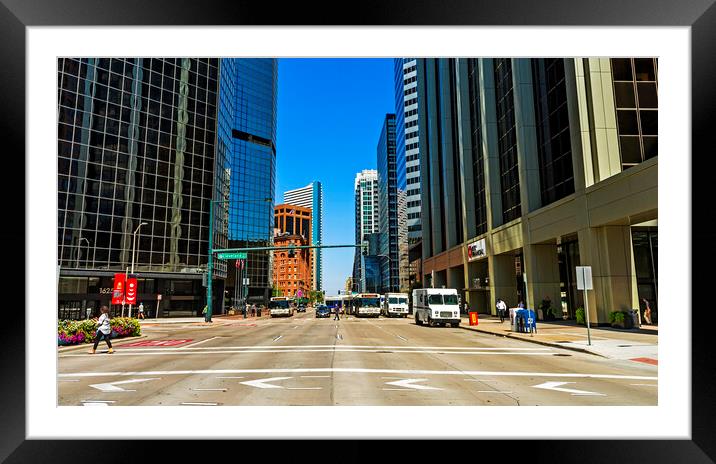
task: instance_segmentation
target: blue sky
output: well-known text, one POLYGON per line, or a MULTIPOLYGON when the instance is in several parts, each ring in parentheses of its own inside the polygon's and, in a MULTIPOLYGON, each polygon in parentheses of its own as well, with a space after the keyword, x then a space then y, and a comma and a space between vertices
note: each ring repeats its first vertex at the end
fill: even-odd
MULTIPOLYGON (((354 200, 353 193, 355 174, 364 169, 376 169, 376 148, 386 113, 394 113, 393 74, 393 59, 338 59, 316 58, 312 59, 279 59, 276 198, 277 204, 283 201, 283 193, 287 190, 305 186, 314 179, 322 182, 324 193, 324 244, 354 244, 354 200)), ((343 289, 346 277, 352 274, 354 250, 350 248, 324 249, 324 288, 329 295, 343 289)))

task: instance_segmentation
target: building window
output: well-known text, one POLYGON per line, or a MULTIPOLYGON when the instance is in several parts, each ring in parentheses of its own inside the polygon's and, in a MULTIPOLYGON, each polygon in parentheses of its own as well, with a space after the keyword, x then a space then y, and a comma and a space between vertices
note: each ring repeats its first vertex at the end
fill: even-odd
POLYGON ((480 110, 480 95, 478 61, 477 59, 468 59, 468 66, 469 97, 470 107, 470 125, 473 159, 473 172, 475 204, 475 222, 476 228, 475 235, 480 235, 487 232, 487 212, 485 190, 484 161, 482 149, 481 123, 480 110))
POLYGON ((521 216, 521 206, 515 122, 512 70, 510 58, 499 58, 494 60, 494 72, 497 114, 498 144, 498 153, 499 157, 503 222, 508 222, 521 216))
POLYGON ((611 58, 611 63, 614 86, 614 93, 621 158, 622 170, 626 169, 658 155, 658 58, 611 58))
POLYGON ((532 69, 536 127, 537 131, 538 155, 542 206, 547 205, 574 192, 574 178, 572 161, 571 140, 567 100, 564 62, 564 58, 552 58, 548 59, 531 59, 532 69))

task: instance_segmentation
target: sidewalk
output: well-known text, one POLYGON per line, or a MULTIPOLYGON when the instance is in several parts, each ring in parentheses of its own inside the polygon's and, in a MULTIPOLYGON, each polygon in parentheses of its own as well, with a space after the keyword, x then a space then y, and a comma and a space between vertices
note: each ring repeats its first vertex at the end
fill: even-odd
POLYGON ((267 311, 263 311, 261 316, 248 316, 244 319, 243 314, 227 315, 212 315, 212 322, 205 322, 204 316, 192 317, 170 318, 172 317, 162 318, 148 318, 139 320, 140 326, 146 326, 170 324, 183 324, 212 325, 221 324, 243 320, 248 321, 262 319, 270 317, 267 311))
POLYGON ((596 355, 611 359, 624 359, 635 360, 649 364, 658 365, 658 326, 643 327, 635 330, 622 330, 609 327, 590 328, 591 345, 588 345, 587 330, 585 326, 579 325, 575 322, 562 320, 549 322, 537 321, 537 332, 533 334, 512 332, 508 317, 502 324, 498 317, 483 315, 479 315, 477 326, 470 326, 468 316, 461 317, 461 328, 494 335, 518 339, 543 345, 557 347, 596 355))

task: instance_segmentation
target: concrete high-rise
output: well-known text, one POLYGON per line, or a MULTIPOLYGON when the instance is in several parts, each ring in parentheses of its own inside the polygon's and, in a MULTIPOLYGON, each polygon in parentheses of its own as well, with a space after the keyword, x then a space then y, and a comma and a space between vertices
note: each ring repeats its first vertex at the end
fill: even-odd
POLYGON ((502 298, 512 307, 520 301, 535 309, 549 301, 556 317, 574 318, 577 309, 584 306, 583 293, 576 288, 575 266, 591 266, 595 291, 588 292, 590 320, 597 324, 608 324, 610 311, 638 309, 642 298, 649 300, 653 312, 657 306, 658 162, 658 63, 656 58, 566 58, 532 59, 493 58, 489 59, 420 59, 417 63, 422 210, 422 278, 426 286, 457 288, 475 311, 494 312, 496 298, 502 298))
MULTIPOLYGON (((370 252, 373 256, 379 252, 367 249, 369 244, 375 245, 374 241, 369 242, 368 235, 379 233, 379 206, 378 183, 378 174, 376 170, 364 170, 357 174, 354 183, 355 205, 355 245, 364 245, 365 247, 356 249, 354 260, 353 281, 354 288, 362 291, 360 282, 365 281, 365 261, 364 256, 370 252)), ((374 265, 371 260, 371 270, 374 265)))
MULTIPOLYGON (((284 194, 284 203, 310 208, 312 212, 311 235, 311 245, 321 245, 323 234, 323 202, 322 185, 320 181, 314 181, 302 188, 286 191, 284 194)), ((322 249, 311 249, 312 283, 313 290, 323 290, 322 277, 323 259, 322 249)))

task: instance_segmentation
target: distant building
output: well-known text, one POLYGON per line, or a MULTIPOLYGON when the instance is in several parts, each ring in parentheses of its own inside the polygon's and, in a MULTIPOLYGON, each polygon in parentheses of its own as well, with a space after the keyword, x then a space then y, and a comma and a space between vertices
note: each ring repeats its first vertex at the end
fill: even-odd
MULTIPOLYGON (((377 234, 379 231, 379 206, 378 183, 378 175, 376 170, 364 170, 357 174, 354 182, 355 204, 355 241, 356 245, 368 245, 367 234, 377 234)), ((366 248, 356 248, 354 260, 353 275, 353 286, 356 291, 361 290, 361 284, 364 280, 363 270, 364 266, 362 256, 368 252, 366 248)), ((374 254, 378 254, 375 250, 374 254)))
POLYGON ((378 254, 381 262, 381 280, 380 289, 381 293, 398 291, 400 286, 400 268, 398 218, 398 201, 397 174, 395 139, 396 135, 395 124, 395 114, 386 114, 383 126, 377 147, 377 153, 379 209, 379 228, 381 240, 378 254))
MULTIPOLYGON (((308 293, 311 288, 311 271, 309 255, 307 249, 299 249, 294 251, 294 257, 289 255, 289 250, 274 251, 273 283, 280 296, 303 297, 308 297, 308 293)), ((292 245, 297 246, 305 246, 309 243, 305 236, 297 234, 282 233, 274 237, 274 246, 281 247, 292 245)))
POLYGON ((344 291, 345 291, 346 294, 351 294, 351 293, 353 290, 353 280, 352 276, 350 276, 346 278, 344 291))
MULTIPOLYGON (((311 230, 311 245, 321 245, 323 241, 323 198, 322 185, 320 181, 314 181, 305 187, 293 190, 286 191, 284 194, 284 203, 305 207, 310 209, 312 213, 311 230)), ((322 281, 323 258, 322 250, 319 248, 311 250, 312 280, 312 286, 314 290, 323 290, 322 281)))

